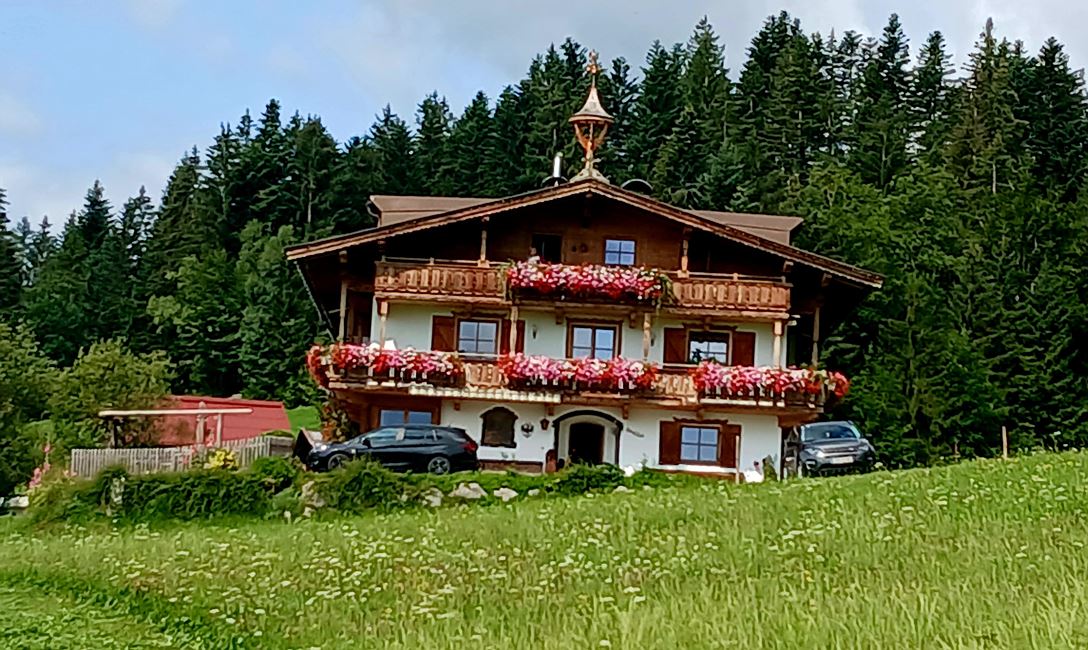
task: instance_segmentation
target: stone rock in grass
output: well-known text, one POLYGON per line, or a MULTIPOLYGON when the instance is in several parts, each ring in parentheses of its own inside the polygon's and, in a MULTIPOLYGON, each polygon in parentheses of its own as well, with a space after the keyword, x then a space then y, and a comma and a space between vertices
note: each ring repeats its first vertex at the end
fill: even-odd
POLYGON ((541 494, 541 490, 537 488, 534 488, 527 491, 527 496, 532 497, 533 497, 537 496, 541 494))
POLYGON ((478 483, 473 482, 466 484, 461 482, 448 496, 452 498, 458 498, 470 500, 477 500, 486 497, 486 493, 478 483))
POLYGON ((507 487, 503 487, 493 491, 493 496, 500 499, 504 502, 506 502, 518 496, 517 492, 507 487))
POLYGON ((632 491, 631 489, 623 485, 618 485, 613 491, 613 492, 618 493, 628 493, 632 491))
POLYGON ((437 487, 432 487, 422 493, 421 497, 422 503, 428 507, 435 508, 442 506, 443 501, 443 493, 437 487))
POLYGON ((318 509, 326 507, 326 502, 318 492, 316 483, 313 481, 308 481, 302 485, 301 491, 300 502, 308 509, 318 509))

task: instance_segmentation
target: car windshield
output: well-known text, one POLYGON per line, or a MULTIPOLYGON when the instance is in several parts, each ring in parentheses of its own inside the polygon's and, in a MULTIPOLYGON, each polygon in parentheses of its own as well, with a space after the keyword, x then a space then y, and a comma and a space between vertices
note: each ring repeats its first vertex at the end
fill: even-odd
POLYGON ((802 442, 814 442, 826 440, 855 440, 861 438, 860 434, 854 425, 844 422, 827 422, 808 425, 803 427, 801 438, 802 442))

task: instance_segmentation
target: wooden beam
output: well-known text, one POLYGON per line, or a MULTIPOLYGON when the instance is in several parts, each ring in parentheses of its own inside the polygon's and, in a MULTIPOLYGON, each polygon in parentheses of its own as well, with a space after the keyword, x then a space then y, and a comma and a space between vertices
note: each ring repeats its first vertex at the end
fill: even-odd
POLYGON ((512 304, 510 311, 510 317, 509 350, 511 354, 517 353, 517 335, 518 329, 517 325, 519 318, 519 309, 517 304, 512 304))
POLYGON ((643 360, 648 362, 650 354, 652 334, 652 314, 649 312, 645 312, 643 320, 643 345, 642 343, 643 360))
POLYGON ((811 364, 814 367, 818 366, 819 361, 820 329, 821 309, 818 305, 814 310, 813 317, 812 341, 811 364))
POLYGON ((339 263, 340 289, 338 335, 337 340, 343 342, 345 338, 347 327, 347 297, 349 281, 347 271, 347 264, 348 254, 347 250, 341 250, 338 255, 339 263))
POLYGON ((784 325, 784 321, 780 320, 776 320, 774 323, 774 330, 773 349, 772 353, 773 359, 773 365, 778 368, 782 368, 782 348, 784 325))
POLYGON ((690 237, 691 229, 685 228, 683 233, 681 257, 679 276, 682 277, 687 277, 689 273, 689 253, 690 237))
POLYGON ((389 309, 389 302, 384 300, 379 302, 379 313, 380 317, 379 328, 379 347, 384 350, 386 339, 386 332, 387 320, 389 309))
POLYGON ((487 238, 488 236, 487 221, 486 217, 481 225, 480 246, 480 254, 478 262, 479 266, 488 266, 487 255, 487 238))

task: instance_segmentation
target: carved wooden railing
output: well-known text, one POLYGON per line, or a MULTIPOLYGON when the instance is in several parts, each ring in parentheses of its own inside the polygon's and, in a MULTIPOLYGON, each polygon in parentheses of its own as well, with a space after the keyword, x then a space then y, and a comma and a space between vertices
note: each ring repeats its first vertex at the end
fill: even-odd
POLYGON ((672 278, 673 305, 684 308, 699 309, 714 309, 759 312, 788 312, 790 307, 790 285, 768 279, 747 278, 717 274, 693 274, 682 277, 675 274, 672 278))
POLYGON ((376 262, 375 291, 379 293, 436 296, 487 298, 502 299, 504 295, 500 268, 493 266, 489 267, 479 266, 475 262, 401 261, 383 261, 376 262))
MULTIPOLYGON (((430 299, 459 298, 505 300, 501 266, 481 266, 475 261, 399 260, 381 260, 376 263, 375 292, 388 296, 416 296, 430 299)), ((665 308, 778 313, 788 312, 790 307, 790 285, 777 280, 721 274, 695 273, 684 275, 670 273, 672 295, 665 303, 665 308)))

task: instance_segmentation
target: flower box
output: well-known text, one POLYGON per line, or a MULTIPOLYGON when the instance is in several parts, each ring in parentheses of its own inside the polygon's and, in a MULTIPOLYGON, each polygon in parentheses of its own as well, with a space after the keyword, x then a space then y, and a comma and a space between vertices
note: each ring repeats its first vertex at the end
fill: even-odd
POLYGON ((545 390, 570 390, 590 392, 617 392, 626 393, 652 390, 657 377, 659 368, 654 364, 638 360, 615 358, 606 360, 589 358, 573 359, 558 359, 537 355, 525 355, 520 353, 500 357, 498 365, 508 385, 513 388, 545 390))
POLYGON ((843 398, 849 390, 849 381, 841 373, 809 368, 790 368, 727 366, 711 361, 704 361, 691 371, 695 389, 701 396, 731 399, 773 399, 795 404, 820 404, 828 397, 843 398))
POLYGON ((669 284, 668 276, 658 271, 641 268, 599 265, 572 265, 519 262, 506 267, 504 277, 508 291, 513 295, 561 300, 606 301, 617 301, 659 305, 668 294, 669 284))
POLYGON ((327 387, 331 375, 342 376, 356 373, 375 380, 390 380, 402 383, 425 383, 439 385, 448 385, 456 382, 464 376, 463 363, 457 354, 448 352, 418 351, 411 348, 400 350, 384 350, 373 344, 367 346, 343 343, 336 343, 326 347, 316 345, 311 348, 307 356, 307 367, 316 382, 327 387))

